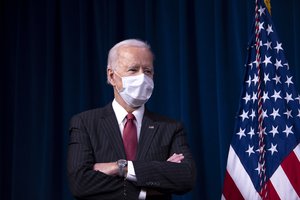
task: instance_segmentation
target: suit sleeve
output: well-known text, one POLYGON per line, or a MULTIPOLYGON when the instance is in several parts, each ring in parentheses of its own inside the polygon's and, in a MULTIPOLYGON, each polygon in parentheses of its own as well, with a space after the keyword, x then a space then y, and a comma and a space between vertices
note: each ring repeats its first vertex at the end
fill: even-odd
MULTIPOLYGON (((154 189, 163 193, 170 193, 181 194, 185 193, 189 191, 193 188, 195 181, 196 171, 194 162, 188 146, 185 133, 181 124, 176 122, 175 128, 168 128, 169 132, 174 132, 168 137, 170 138, 169 147, 169 157, 174 153, 183 153, 185 159, 180 163, 174 163, 166 161, 168 157, 166 157, 164 161, 159 160, 145 161, 134 161, 134 166, 136 174, 138 186, 144 187, 150 189, 154 189)), ((174 127, 173 125, 170 127, 174 127)))
POLYGON ((109 176, 105 174, 98 171, 94 171, 93 167, 95 160, 88 130, 84 122, 80 116, 76 116, 71 119, 69 133, 68 155, 67 166, 69 183, 70 189, 72 193, 75 197, 87 199, 93 199, 88 197, 101 197, 106 195, 104 194, 111 194, 110 198, 119 198, 116 196, 114 197, 113 194, 123 194, 123 180, 119 177, 109 176))

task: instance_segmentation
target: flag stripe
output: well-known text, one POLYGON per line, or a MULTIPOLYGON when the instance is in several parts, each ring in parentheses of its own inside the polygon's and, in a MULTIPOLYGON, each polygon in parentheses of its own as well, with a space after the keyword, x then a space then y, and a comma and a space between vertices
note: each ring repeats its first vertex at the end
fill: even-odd
POLYGON ((294 152, 296 156, 297 157, 299 162, 300 162, 300 144, 298 144, 294 150, 294 152))
POLYGON ((300 196, 300 181, 298 177, 300 177, 300 163, 295 154, 293 150, 282 163, 281 165, 291 184, 295 190, 298 195, 299 198, 300 196))
POLYGON ((294 200, 299 199, 299 197, 291 184, 284 171, 280 165, 270 179, 272 183, 280 198, 281 199, 289 199, 294 200))
POLYGON ((225 176, 225 180, 227 183, 228 184, 224 185, 224 191, 223 196, 224 194, 224 199, 229 199, 242 200, 244 199, 236 185, 229 174, 227 170, 226 172, 225 176))
POLYGON ((221 200, 226 200, 226 199, 222 193, 221 200))
POLYGON ((239 158, 236 154, 232 146, 230 146, 227 164, 227 170, 229 174, 235 183, 238 188, 244 199, 250 199, 252 200, 261 199, 258 193, 254 187, 250 178, 248 174, 241 163, 239 158))
POLYGON ((268 194, 268 198, 274 200, 280 200, 280 198, 277 193, 274 187, 270 181, 268 181, 268 190, 269 188, 268 192, 269 190, 268 194))

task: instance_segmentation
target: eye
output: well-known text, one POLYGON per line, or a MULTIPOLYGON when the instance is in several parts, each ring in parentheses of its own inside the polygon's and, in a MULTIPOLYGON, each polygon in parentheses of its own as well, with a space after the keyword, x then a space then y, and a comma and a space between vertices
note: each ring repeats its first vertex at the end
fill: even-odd
POLYGON ((138 68, 133 66, 134 67, 129 67, 128 70, 128 72, 134 72, 138 71, 138 68))
POLYGON ((146 68, 145 70, 144 68, 144 73, 147 75, 152 75, 153 74, 153 70, 151 69, 146 68))

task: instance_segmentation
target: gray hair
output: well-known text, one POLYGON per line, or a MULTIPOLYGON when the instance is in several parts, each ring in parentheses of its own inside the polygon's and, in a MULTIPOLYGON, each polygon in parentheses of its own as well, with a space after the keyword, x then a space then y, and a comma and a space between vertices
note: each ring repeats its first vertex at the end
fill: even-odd
POLYGON ((150 45, 143 41, 136 39, 126 39, 128 40, 124 40, 118 43, 111 48, 108 55, 107 65, 107 69, 114 69, 118 66, 117 65, 118 60, 119 52, 120 47, 131 47, 129 46, 144 48, 148 49, 151 53, 153 55, 152 51, 151 50, 150 45))

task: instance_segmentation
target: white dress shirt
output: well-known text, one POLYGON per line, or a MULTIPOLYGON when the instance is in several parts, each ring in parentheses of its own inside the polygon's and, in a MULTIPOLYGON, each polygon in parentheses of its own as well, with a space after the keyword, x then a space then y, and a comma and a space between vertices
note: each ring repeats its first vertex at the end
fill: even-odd
MULTIPOLYGON (((126 121, 127 111, 114 99, 112 103, 112 106, 115 113, 122 137, 123 139, 123 131, 126 121)), ((145 109, 144 105, 143 105, 131 113, 135 116, 135 120, 136 119, 134 122, 137 128, 137 138, 139 142, 141 128, 142 122, 143 117, 145 109)), ((127 179, 131 181, 137 181, 137 180, 134 168, 132 161, 128 161, 128 163, 127 170, 128 170, 126 178, 127 179)), ((139 199, 142 200, 146 199, 146 191, 142 189, 139 195, 139 199)))

